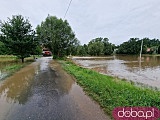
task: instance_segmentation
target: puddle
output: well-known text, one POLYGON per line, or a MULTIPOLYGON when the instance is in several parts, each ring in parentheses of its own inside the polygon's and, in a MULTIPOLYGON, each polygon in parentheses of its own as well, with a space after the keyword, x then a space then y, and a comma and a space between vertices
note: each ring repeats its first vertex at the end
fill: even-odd
MULTIPOLYGON (((34 63, 32 64, 31 64, 17 72, 12 76, 6 79, 2 82, 1 81, 0 88, 0 108, 1 106, 0 113, 0 120, 1 120, 5 119, 9 111, 13 108, 15 109, 22 105, 27 101, 28 97, 30 94, 30 87, 33 82, 34 77, 37 73, 37 69, 38 63, 34 63)), ((4 76, 4 74, 0 72, 1 75, 4 76)))
POLYGON ((0 70, 0 83, 1 81, 1 80, 7 76, 7 73, 3 72, 0 70))

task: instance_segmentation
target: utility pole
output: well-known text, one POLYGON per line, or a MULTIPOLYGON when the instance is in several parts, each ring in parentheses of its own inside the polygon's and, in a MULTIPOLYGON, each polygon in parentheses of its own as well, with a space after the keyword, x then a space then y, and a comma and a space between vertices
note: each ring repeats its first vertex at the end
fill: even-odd
POLYGON ((143 42, 143 38, 141 44, 140 56, 140 60, 141 60, 142 54, 142 50, 143 42))
POLYGON ((142 38, 141 47, 140 53, 139 64, 139 68, 141 72, 141 63, 142 51, 143 44, 143 40, 142 38))

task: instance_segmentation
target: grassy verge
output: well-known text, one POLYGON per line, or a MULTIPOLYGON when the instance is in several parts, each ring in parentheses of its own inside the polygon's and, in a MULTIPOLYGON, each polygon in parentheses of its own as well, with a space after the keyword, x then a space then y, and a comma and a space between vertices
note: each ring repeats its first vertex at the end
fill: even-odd
POLYGON ((66 71, 74 76, 79 84, 81 85, 88 95, 92 97, 95 100, 103 107, 105 112, 109 114, 111 116, 112 111, 115 107, 122 106, 154 106, 160 109, 160 91, 155 91, 150 89, 137 87, 132 84, 132 83, 125 81, 112 77, 100 74, 97 72, 87 69, 80 67, 70 62, 66 61, 61 61, 61 63, 66 71))

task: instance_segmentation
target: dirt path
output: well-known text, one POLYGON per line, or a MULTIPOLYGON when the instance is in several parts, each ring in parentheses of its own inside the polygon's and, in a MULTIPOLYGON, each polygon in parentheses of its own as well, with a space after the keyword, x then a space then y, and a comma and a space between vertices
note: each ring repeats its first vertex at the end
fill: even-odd
POLYGON ((85 94, 81 88, 77 85, 72 77, 62 70, 61 66, 50 58, 46 57, 40 59, 36 62, 22 69, 18 72, 9 78, 4 81, 0 84, 0 120, 108 120, 109 118, 103 112, 98 105, 87 96, 85 94))

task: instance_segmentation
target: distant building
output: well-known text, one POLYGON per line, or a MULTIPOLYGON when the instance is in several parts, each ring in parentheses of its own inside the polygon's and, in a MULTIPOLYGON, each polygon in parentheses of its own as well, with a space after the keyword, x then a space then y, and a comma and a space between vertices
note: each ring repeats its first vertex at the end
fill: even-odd
POLYGON ((151 50, 151 48, 147 48, 147 50, 145 51, 150 52, 151 50))

